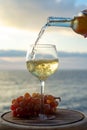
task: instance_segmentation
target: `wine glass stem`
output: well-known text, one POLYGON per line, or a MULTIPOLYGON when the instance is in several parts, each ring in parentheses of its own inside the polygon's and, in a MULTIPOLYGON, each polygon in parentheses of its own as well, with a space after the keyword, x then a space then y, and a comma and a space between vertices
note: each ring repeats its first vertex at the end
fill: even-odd
POLYGON ((44 81, 40 81, 41 83, 41 114, 44 114, 44 90, 45 82, 44 81))

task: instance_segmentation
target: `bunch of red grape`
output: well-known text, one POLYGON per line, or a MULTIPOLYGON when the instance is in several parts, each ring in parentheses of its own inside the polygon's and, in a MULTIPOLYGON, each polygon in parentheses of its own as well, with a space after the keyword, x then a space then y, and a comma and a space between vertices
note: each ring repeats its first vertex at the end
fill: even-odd
MULTIPOLYGON (((42 97, 41 99, 41 94, 37 93, 33 93, 31 96, 29 93, 25 93, 24 96, 20 96, 17 98, 12 100, 11 108, 12 112, 12 115, 15 117, 36 117, 40 114, 41 110, 41 101, 42 97)), ((56 98, 54 96, 50 95, 44 95, 43 97, 44 101, 43 110, 44 108, 44 113, 47 115, 54 114, 56 111, 58 104, 58 100, 56 100, 56 98)))

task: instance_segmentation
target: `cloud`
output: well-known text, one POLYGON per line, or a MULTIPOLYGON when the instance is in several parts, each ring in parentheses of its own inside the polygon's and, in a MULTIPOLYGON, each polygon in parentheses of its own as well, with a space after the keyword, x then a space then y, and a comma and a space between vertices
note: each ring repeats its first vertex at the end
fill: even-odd
POLYGON ((19 69, 26 69, 26 65, 25 58, 21 57, 23 58, 17 57, 8 57, 10 58, 5 57, 1 58, 0 56, 0 70, 4 70, 8 69, 12 70, 11 69, 21 70, 19 69))
POLYGON ((83 2, 83 4, 78 4, 78 6, 76 6, 76 4, 77 0, 0 0, 0 18, 3 22, 5 24, 9 26, 15 26, 15 27, 27 29, 32 30, 32 29, 37 30, 39 27, 40 29, 42 25, 45 24, 48 16, 60 16, 71 17, 75 15, 73 14, 77 14, 80 11, 86 8, 87 8, 87 4, 84 4, 87 2, 83 2))
MULTIPOLYGON (((22 69, 27 70, 26 65, 25 54, 27 53, 24 51, 19 51, 13 50, 5 51, 1 50, 0 53, 0 69, 6 70, 7 69, 11 69, 9 70, 14 69, 18 70, 17 69, 19 70, 22 69)), ((58 52, 59 64, 59 69, 87 69, 87 53, 78 53, 62 52, 58 52)))
POLYGON ((81 69, 87 70, 87 56, 85 57, 60 57, 59 62, 59 69, 78 69, 76 70, 81 69))
MULTIPOLYGON (((9 57, 25 57, 26 55, 26 51, 14 50, 0 50, 0 57, 6 57, 4 58, 9 57)), ((85 57, 83 58, 87 57, 87 53, 71 52, 69 52, 59 51, 58 53, 58 57, 63 57, 61 58, 68 57, 85 57)))
POLYGON ((21 51, 13 50, 0 50, 0 57, 25 57, 26 53, 25 51, 21 51))
POLYGON ((87 53, 83 53, 73 52, 62 52, 62 51, 58 53, 59 57, 64 57, 62 58, 67 57, 80 57, 81 59, 81 57, 85 58, 86 57, 87 59, 87 53))

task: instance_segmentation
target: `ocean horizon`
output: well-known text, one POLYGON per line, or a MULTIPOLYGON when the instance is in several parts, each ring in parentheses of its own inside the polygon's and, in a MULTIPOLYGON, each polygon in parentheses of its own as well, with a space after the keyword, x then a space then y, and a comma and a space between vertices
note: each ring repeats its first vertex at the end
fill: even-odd
MULTIPOLYGON (((55 96, 61 97, 61 101, 59 104, 58 108, 64 108, 76 110, 80 111, 86 114, 87 114, 87 70, 75 70, 77 69, 69 70, 62 70, 62 69, 58 71, 53 75, 51 76, 46 80, 45 87, 45 94, 51 94, 55 96)), ((26 70, 0 70, 0 112, 2 112, 9 111, 12 99, 16 98, 21 95, 25 95, 23 94, 27 92, 31 93, 38 92, 40 93, 40 83, 38 79, 32 75, 26 70)))

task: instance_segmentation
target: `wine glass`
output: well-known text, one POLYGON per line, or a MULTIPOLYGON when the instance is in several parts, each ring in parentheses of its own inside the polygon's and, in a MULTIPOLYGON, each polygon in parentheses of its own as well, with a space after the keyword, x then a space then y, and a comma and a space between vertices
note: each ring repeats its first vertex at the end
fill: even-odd
MULTIPOLYGON (((40 80, 41 86, 41 111, 39 115, 39 117, 41 120, 48 119, 48 117, 49 116, 45 115, 44 110, 44 92, 45 80, 50 76, 53 74, 54 74, 55 70, 56 72, 58 67, 59 62, 58 60, 56 46, 51 44, 36 44, 38 45, 33 45, 30 50, 27 51, 26 58, 26 63, 28 71, 38 78, 40 80)), ((49 117, 49 119, 51 119, 54 117, 49 117)))

